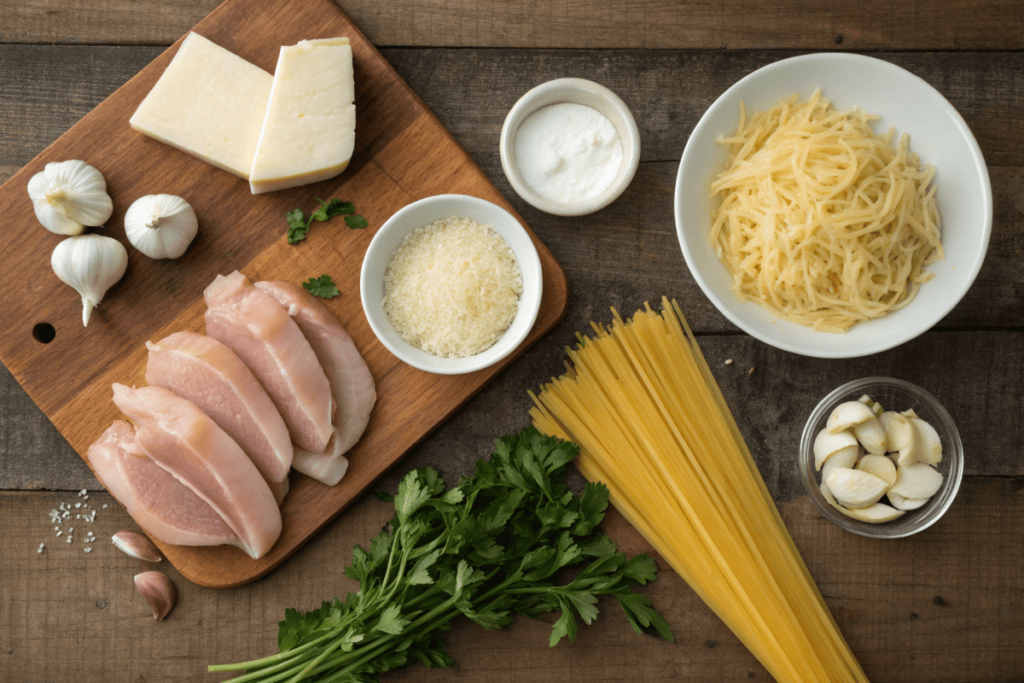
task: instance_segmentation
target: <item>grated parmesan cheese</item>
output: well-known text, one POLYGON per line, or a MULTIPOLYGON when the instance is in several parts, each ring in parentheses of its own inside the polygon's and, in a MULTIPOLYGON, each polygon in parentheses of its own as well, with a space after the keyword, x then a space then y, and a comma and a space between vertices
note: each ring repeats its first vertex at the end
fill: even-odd
POLYGON ((475 355, 492 346, 510 326, 516 315, 523 287, 520 269, 511 248, 490 226, 480 225, 469 219, 452 217, 415 230, 403 242, 396 251, 385 275, 385 295, 383 306, 396 330, 405 341, 436 356, 458 358, 475 355))

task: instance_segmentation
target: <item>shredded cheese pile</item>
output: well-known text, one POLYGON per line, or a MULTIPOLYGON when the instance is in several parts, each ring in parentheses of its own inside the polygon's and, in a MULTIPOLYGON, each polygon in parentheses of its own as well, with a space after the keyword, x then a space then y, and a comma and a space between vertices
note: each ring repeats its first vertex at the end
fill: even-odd
POLYGON ((844 332, 857 322, 879 317, 908 304, 917 293, 917 286, 934 276, 923 268, 943 258, 932 166, 921 166, 918 155, 909 151, 909 138, 905 133, 893 149, 893 129, 879 137, 867 123, 878 118, 857 109, 845 112, 835 111, 818 91, 804 104, 795 95, 746 121, 745 109, 735 136, 719 141, 729 146, 730 161, 711 185, 712 197, 720 196, 721 202, 713 212, 710 237, 718 256, 733 276, 733 290, 742 301, 755 301, 782 318, 829 332, 844 332))
POLYGON ((454 358, 476 355, 493 345, 510 326, 516 315, 523 287, 519 266, 509 245, 488 226, 478 224, 468 219, 451 217, 416 230, 407 237, 396 251, 385 275, 385 295, 383 306, 396 330, 405 341, 436 356, 454 358))

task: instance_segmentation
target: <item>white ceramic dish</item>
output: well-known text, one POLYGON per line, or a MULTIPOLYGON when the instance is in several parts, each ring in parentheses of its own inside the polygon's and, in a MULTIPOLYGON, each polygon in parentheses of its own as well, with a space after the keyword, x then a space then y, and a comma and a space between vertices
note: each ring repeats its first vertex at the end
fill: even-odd
POLYGON ((543 280, 540 260, 530 235, 508 211, 486 200, 464 195, 438 195, 417 201, 404 207, 389 218, 373 238, 363 260, 360 283, 362 305, 372 330, 384 346, 399 359, 421 370, 438 374, 462 374, 484 369, 505 358, 519 346, 531 330, 538 315, 543 289, 543 280), (512 248, 521 271, 523 287, 517 314, 508 330, 493 346, 477 355, 455 359, 437 357, 404 341, 395 329, 382 305, 384 294, 384 276, 393 255, 408 234, 435 221, 456 216, 491 226, 512 248))
POLYGON ((958 303, 974 281, 987 251, 992 225, 992 194, 987 168, 976 141, 960 115, 946 99, 922 79, 891 63, 860 55, 832 53, 810 55, 783 60, 754 72, 733 85, 707 110, 690 137, 682 157, 675 190, 675 215, 678 237, 690 271, 706 295, 729 320, 758 339, 786 351, 820 358, 841 358, 871 355, 902 344, 934 326, 958 303), (766 109, 796 92, 804 100, 818 88, 838 109, 861 108, 882 118, 873 125, 880 133, 894 126, 898 135, 909 133, 911 148, 923 161, 936 167, 937 200, 946 260, 928 267, 936 276, 921 287, 915 300, 902 309, 875 320, 859 323, 842 335, 822 332, 778 318, 754 302, 741 303, 731 290, 731 276, 716 256, 709 239, 711 204, 709 185, 727 161, 726 149, 715 141, 736 131, 742 100, 748 112, 766 109))
POLYGON ((587 80, 575 78, 564 78, 543 83, 524 94, 508 113, 502 129, 500 141, 500 156, 503 170, 513 188, 523 199, 538 209, 554 215, 575 216, 590 214, 603 208, 619 197, 633 179, 638 166, 640 155, 640 141, 638 128, 630 111, 623 101, 608 88, 587 80), (606 117, 615 128, 622 145, 622 164, 614 180, 601 194, 589 200, 573 203, 560 203, 546 198, 533 191, 521 175, 515 163, 514 140, 520 126, 531 114, 544 107, 558 103, 573 103, 591 107, 606 117))

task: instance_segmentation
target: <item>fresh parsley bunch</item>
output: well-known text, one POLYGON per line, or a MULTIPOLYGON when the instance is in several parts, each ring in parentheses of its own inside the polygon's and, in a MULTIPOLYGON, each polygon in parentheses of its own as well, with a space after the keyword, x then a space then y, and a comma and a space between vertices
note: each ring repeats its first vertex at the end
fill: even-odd
POLYGON ((210 671, 249 671, 232 682, 272 681, 377 682, 379 674, 420 661, 428 667, 447 667, 453 663, 440 636, 461 615, 484 627, 497 630, 512 622, 515 613, 535 618, 556 610, 562 613, 553 626, 550 645, 577 634, 577 617, 589 625, 598 615, 598 596, 614 595, 637 633, 650 632, 672 641, 671 631, 648 597, 633 589, 656 578, 656 562, 642 554, 628 561, 605 534, 595 533, 608 505, 608 489, 602 484, 588 483, 579 498, 565 487, 566 465, 578 455, 577 445, 544 436, 532 427, 499 440, 491 460, 477 460, 475 473, 448 490, 437 472, 428 467, 408 473, 393 496, 377 494, 395 505, 396 515, 366 550, 357 545, 346 575, 361 582, 359 591, 304 614, 288 609, 278 635, 279 654, 256 661, 209 667, 210 671), (564 582, 557 579, 579 564, 583 569, 564 582))

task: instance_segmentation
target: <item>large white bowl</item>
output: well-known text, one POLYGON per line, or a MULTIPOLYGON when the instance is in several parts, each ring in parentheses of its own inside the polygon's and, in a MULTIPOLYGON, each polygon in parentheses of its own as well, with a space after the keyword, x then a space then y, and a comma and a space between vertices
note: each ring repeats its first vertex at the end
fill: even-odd
POLYGON ((857 357, 877 353, 908 341, 934 326, 960 301, 978 274, 988 247, 992 223, 992 192, 987 168, 976 141, 962 117, 944 97, 922 79, 891 63, 862 55, 830 53, 809 55, 779 61, 756 71, 734 84, 705 112, 686 145, 678 173, 675 194, 676 229, 685 259, 700 288, 729 320, 753 336, 780 349, 803 355, 826 358, 857 357), (921 287, 915 299, 904 308, 875 320, 859 323, 843 334, 821 332, 780 319, 754 302, 741 303, 733 293, 731 276, 717 257, 709 239, 711 210, 710 183, 727 162, 726 148, 715 141, 736 131, 742 100, 748 113, 771 108, 778 100, 796 93, 805 100, 818 88, 839 109, 861 108, 882 118, 873 124, 878 133, 894 126, 898 135, 908 132, 912 151, 918 152, 922 162, 936 166, 937 201, 946 260, 928 267, 936 276, 921 287))
POLYGON ((539 311, 543 288, 541 263, 535 247, 528 233, 508 211, 486 200, 466 195, 438 195, 414 202, 401 209, 388 219, 373 238, 363 260, 360 283, 362 305, 370 326, 383 345, 399 359, 421 370, 438 374, 463 374, 483 369, 505 358, 519 346, 533 327, 539 311), (439 220, 453 216, 471 219, 477 223, 491 226, 511 247, 520 268, 523 286, 517 314, 509 328, 495 344, 481 353, 466 358, 440 358, 409 344, 398 334, 383 307, 385 273, 395 251, 411 232, 439 220))

